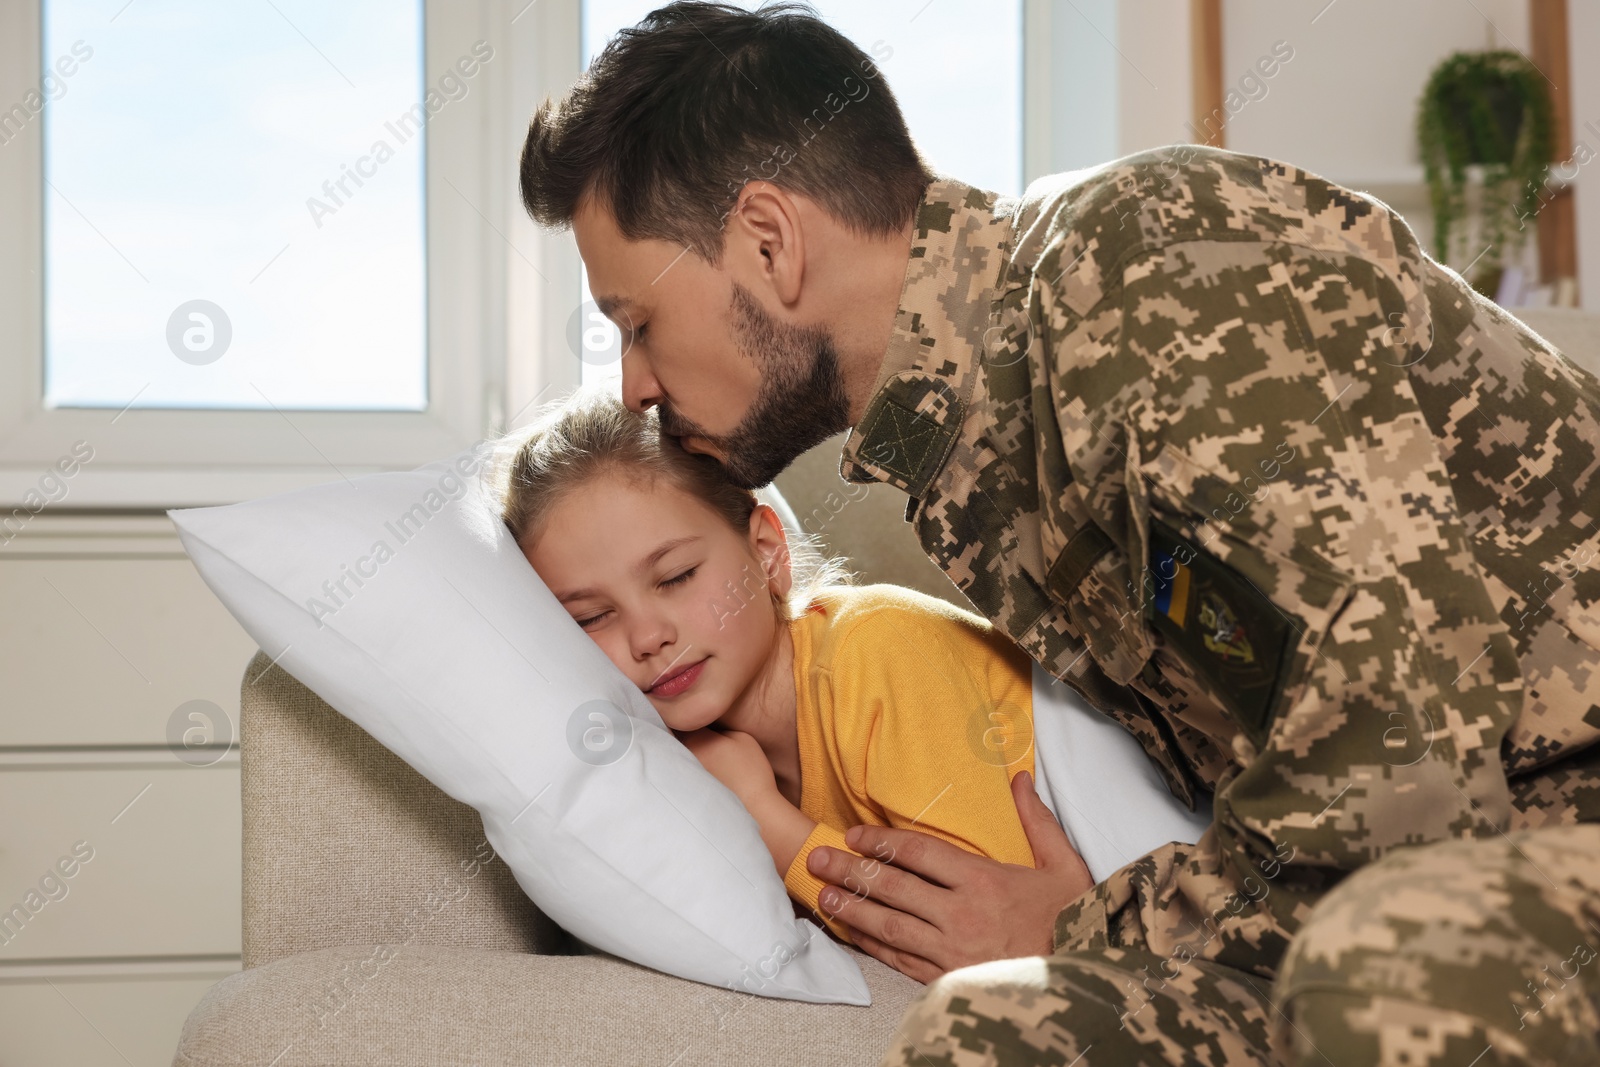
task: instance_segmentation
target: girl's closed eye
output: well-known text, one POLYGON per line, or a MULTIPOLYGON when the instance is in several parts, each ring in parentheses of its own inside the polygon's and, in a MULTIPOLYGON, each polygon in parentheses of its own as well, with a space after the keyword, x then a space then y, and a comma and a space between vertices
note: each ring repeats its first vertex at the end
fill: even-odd
MULTIPOLYGON (((697 571, 699 565, 695 565, 677 575, 662 582, 662 586, 667 587, 680 585, 692 578, 697 571)), ((602 612, 595 615, 576 620, 581 628, 586 628, 589 624, 605 617, 610 612, 602 612)))

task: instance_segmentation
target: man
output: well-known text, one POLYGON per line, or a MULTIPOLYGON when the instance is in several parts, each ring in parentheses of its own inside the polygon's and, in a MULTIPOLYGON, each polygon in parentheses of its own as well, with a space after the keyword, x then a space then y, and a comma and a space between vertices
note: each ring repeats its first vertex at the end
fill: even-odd
POLYGON ((994 625, 1133 733, 1184 803, 1211 791, 1216 821, 1196 845, 1167 844, 1072 900, 1051 862, 1065 837, 1025 787, 1016 797, 1041 867, 1005 867, 911 830, 859 828, 848 853, 818 849, 810 869, 843 891, 839 913, 872 955, 927 983, 883 1063, 1558 1063, 1600 1059, 1600 763, 1600 384, 1422 252, 1409 226, 1379 202, 1276 160, 1190 145, 1167 146, 1036 182, 1013 200, 928 170, 871 58, 804 10, 673 3, 617 37, 565 99, 535 114, 522 157, 522 196, 536 220, 573 229, 599 306, 624 330, 623 397, 635 410, 658 404, 663 428, 753 488, 824 438, 849 427, 841 476, 899 487, 922 546, 994 625))

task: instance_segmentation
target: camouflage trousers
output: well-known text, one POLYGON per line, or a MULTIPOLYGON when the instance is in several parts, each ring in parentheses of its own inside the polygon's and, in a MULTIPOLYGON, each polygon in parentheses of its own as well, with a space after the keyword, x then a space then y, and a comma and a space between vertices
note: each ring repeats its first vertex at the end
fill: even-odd
POLYGON ((1600 1065, 1600 822, 1526 827, 1495 836, 1396 849, 1344 879, 1312 908, 1271 978, 1209 961, 1168 959, 1147 951, 1113 948, 993 962, 954 970, 928 985, 903 1020, 881 1067, 1027 1067, 1150 1064, 1357 1065, 1600 1065))

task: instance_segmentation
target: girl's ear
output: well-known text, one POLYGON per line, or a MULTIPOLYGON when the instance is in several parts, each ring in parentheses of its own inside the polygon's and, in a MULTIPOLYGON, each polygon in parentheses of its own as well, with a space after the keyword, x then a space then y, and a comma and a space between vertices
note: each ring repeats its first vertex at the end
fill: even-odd
POLYGON ((750 546, 752 554, 760 563, 769 589, 780 599, 787 597, 792 587, 792 578, 787 535, 777 512, 768 504, 757 502, 750 518, 750 546))

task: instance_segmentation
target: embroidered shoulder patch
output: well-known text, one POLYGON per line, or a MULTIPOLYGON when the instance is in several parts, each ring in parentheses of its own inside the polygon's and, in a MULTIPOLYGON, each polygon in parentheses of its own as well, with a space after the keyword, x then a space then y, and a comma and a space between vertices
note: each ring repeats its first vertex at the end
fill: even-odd
POLYGON ((1265 594, 1216 556, 1192 545, 1173 528, 1152 516, 1149 529, 1149 562, 1154 594, 1145 600, 1145 617, 1200 675, 1212 683, 1221 701, 1248 737, 1259 749, 1270 731, 1270 713, 1277 696, 1282 670, 1294 646, 1294 630, 1287 618, 1265 594))

